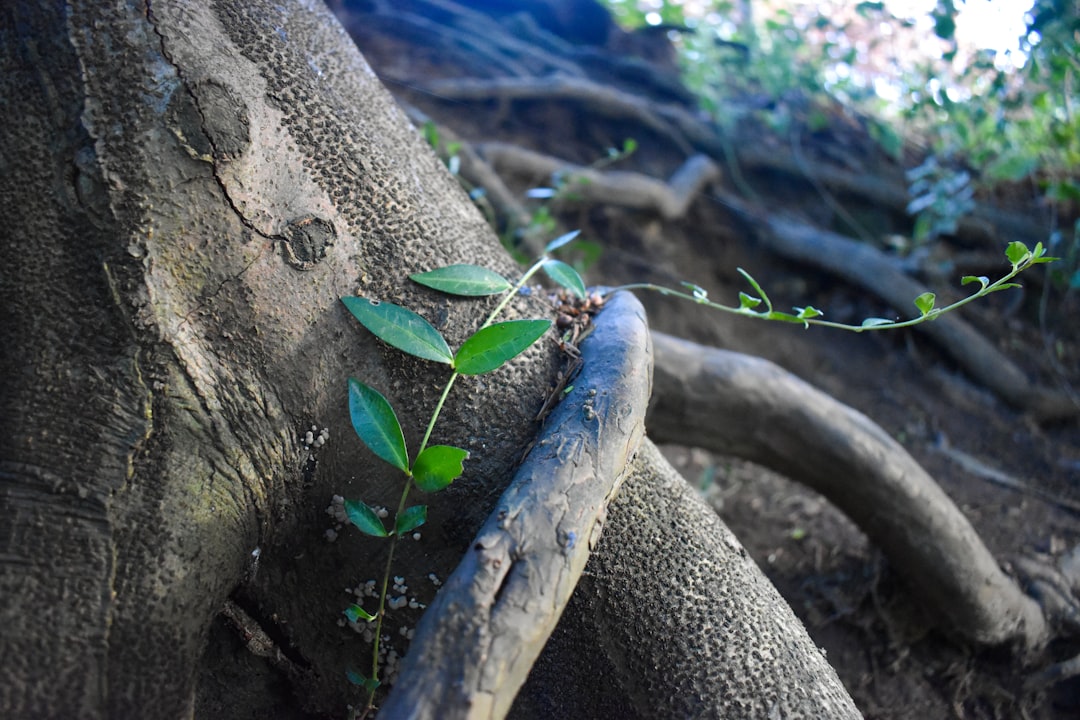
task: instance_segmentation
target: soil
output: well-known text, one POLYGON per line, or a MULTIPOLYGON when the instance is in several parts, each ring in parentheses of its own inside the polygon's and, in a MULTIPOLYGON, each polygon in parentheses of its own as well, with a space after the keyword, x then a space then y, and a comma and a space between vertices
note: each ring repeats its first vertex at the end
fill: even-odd
MULTIPOLYGON (((1066 680, 1041 693, 1025 693, 1022 681, 1037 667, 1021 667, 1008 648, 975 648, 938 626, 892 572, 886 559, 851 522, 819 495, 740 459, 714 456, 697 449, 669 447, 664 450, 689 481, 698 485, 806 624, 868 719, 933 720, 948 718, 1026 718, 1044 720, 1080 717, 1080 679, 1066 680)), ((766 357, 874 419, 924 466, 967 515, 991 551, 1007 567, 1014 556, 1054 560, 1080 544, 1080 431, 1076 420, 1040 425, 972 381, 918 330, 859 335, 733 318, 653 295, 641 295, 654 328, 703 343, 766 357)), ((678 220, 663 222, 651 213, 567 202, 552 207, 562 229, 581 229, 583 241, 562 258, 585 266, 588 282, 607 285, 650 281, 676 287, 684 279, 709 289, 710 297, 734 300, 745 287, 735 268, 746 268, 767 289, 777 307, 812 304, 834 320, 858 323, 862 318, 910 314, 822 272, 782 261, 763 250, 753 234, 716 196, 706 193, 678 220)), ((436 46, 416 47, 406 33, 369 25, 357 30, 360 49, 400 101, 421 110, 466 142, 500 140, 585 165, 633 136, 640 150, 616 167, 665 179, 687 158, 669 139, 622 117, 592 113, 578 100, 552 98, 521 101, 448 101, 419 87, 439 77, 491 77, 484 64, 461 54, 441 61, 436 46)), ((963 316, 1040 384, 1080 401, 1080 293, 1047 286, 1042 269, 1024 278, 1025 288, 996 294, 964 309, 963 316)), ((860 197, 841 197, 798 177, 744 168, 745 182, 756 191, 758 207, 836 223, 823 209, 841 203, 879 238, 910 233, 910 219, 860 197)), ((947 273, 920 278, 943 297, 962 293, 955 280, 965 274, 992 274, 996 270, 966 265, 968 257, 992 255, 1001 274, 1008 269, 1001 242, 973 246, 971 239, 943 238, 931 249, 935 267, 954 261, 947 273)), ((862 169, 888 164, 849 118, 828 132, 805 133, 801 152, 808 158, 850 157, 862 169)), ((1030 188, 999 189, 994 201, 1029 217, 1033 235, 1049 238, 1050 228, 1030 188)), ((742 129, 742 140, 786 154, 791 144, 754 128, 742 129)), ((1080 653, 1080 643, 1063 639, 1039 663, 1062 661, 1080 653)), ((552 178, 504 178, 517 197, 552 178)), ((716 423, 740 421, 718 416, 716 423)))

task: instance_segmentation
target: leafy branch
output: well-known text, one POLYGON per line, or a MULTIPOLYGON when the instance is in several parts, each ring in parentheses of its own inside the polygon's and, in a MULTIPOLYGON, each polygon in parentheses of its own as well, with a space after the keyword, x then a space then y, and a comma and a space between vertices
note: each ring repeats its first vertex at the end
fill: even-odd
POLYGON ((931 292, 922 293, 913 300, 920 316, 907 320, 892 320, 884 318, 867 318, 858 325, 822 320, 824 313, 813 306, 795 307, 792 313, 775 310, 769 297, 759 283, 744 269, 736 268, 757 295, 739 292, 739 306, 729 306, 709 300, 706 290, 695 284, 687 282, 681 283, 689 292, 681 291, 650 283, 634 283, 604 290, 606 295, 620 290, 646 289, 668 296, 681 298, 725 312, 759 319, 802 324, 806 329, 813 325, 856 332, 906 328, 930 321, 945 313, 953 311, 977 299, 998 291, 1019 287, 1018 283, 1011 282, 1017 275, 1033 265, 1053 262, 1059 258, 1047 257, 1041 241, 1032 250, 1021 242, 1013 241, 1007 247, 1005 253, 1011 265, 1010 271, 998 280, 991 282, 987 276, 964 276, 961 280, 962 286, 978 283, 980 287, 972 294, 947 306, 935 307, 936 295, 931 292))
POLYGON ((513 284, 499 274, 477 265, 457 264, 409 276, 415 282, 447 294, 461 297, 504 296, 478 329, 453 353, 444 337, 425 318, 408 309, 394 304, 355 296, 341 298, 343 304, 360 323, 382 341, 412 356, 449 366, 451 372, 429 420, 417 453, 411 461, 399 420, 389 401, 377 390, 351 377, 348 382, 350 419, 356 433, 374 455, 403 473, 405 480, 389 530, 376 508, 360 500, 344 500, 345 517, 364 535, 390 540, 376 612, 371 613, 355 602, 343 611, 350 623, 375 622, 370 676, 350 669, 347 673, 349 680, 368 691, 364 716, 373 711, 375 693, 380 685, 380 646, 394 556, 399 538, 423 525, 427 519, 427 505, 407 505, 413 487, 430 494, 446 488, 463 473, 468 451, 458 447, 429 444, 435 426, 454 383, 460 375, 479 375, 494 371, 535 343, 553 325, 551 319, 529 319, 494 322, 511 300, 541 268, 551 279, 584 299, 584 281, 571 266, 550 257, 550 253, 577 238, 577 231, 559 237, 547 244, 543 255, 513 284))

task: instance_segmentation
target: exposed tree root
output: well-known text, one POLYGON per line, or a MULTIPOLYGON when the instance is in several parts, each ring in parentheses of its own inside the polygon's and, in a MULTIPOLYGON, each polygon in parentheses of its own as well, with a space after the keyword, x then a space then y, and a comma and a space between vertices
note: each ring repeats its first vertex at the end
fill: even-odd
POLYGON ((558 620, 597 541, 607 510, 644 433, 644 413, 651 387, 651 346, 643 309, 634 297, 624 293, 610 299, 595 330, 582 347, 585 371, 575 380, 575 388, 549 416, 543 438, 536 444, 464 558, 422 618, 395 687, 382 710, 389 717, 503 717, 558 620))
MULTIPOLYGON (((852 718, 860 716, 847 693, 789 608, 728 530, 647 440, 640 445, 644 416, 639 414, 649 390, 650 343, 643 312, 634 298, 614 295, 582 349, 585 363, 574 389, 552 414, 541 438, 460 565, 424 615, 394 690, 381 711, 388 717, 440 718, 504 716, 563 611, 591 550, 595 550, 572 609, 533 676, 543 698, 557 693, 559 708, 621 709, 625 717, 686 716, 748 717, 793 716, 852 718), (627 471, 626 488, 612 501, 627 471)), ((518 711, 544 701, 527 688, 518 711)))
POLYGON ((572 708, 559 717, 678 718, 813 718, 843 720, 861 717, 824 655, 810 639, 800 621, 718 516, 646 438, 620 493, 610 507, 607 525, 566 613, 523 691, 522 704, 529 702, 533 683, 548 691, 547 705, 535 701, 520 708, 519 717, 551 717, 551 707, 572 708))
POLYGON ((538 175, 546 178, 559 172, 566 177, 570 190, 584 202, 614 204, 622 207, 655 211, 666 220, 678 219, 684 216, 689 206, 707 184, 719 179, 720 172, 716 164, 704 155, 696 155, 690 158, 665 182, 635 172, 601 171, 564 162, 556 158, 504 143, 486 143, 478 145, 477 150, 499 173, 538 175))
MULTIPOLYGON (((682 121, 697 126, 702 124, 681 108, 653 103, 636 95, 580 78, 558 77, 539 78, 501 78, 486 80, 466 79, 433 81, 419 88, 438 97, 450 100, 537 100, 570 101, 583 103, 588 113, 625 120, 641 125, 670 140, 681 151, 688 155, 693 154, 694 146, 678 126, 682 121)), ((701 131, 704 136, 716 137, 702 126, 701 131)))
POLYGON ((962 513, 908 453, 871 420, 767 361, 695 344, 654 332, 656 358, 655 391, 649 419, 653 440, 697 446, 754 460, 822 493, 853 519, 882 550, 915 591, 944 621, 944 627, 983 644, 1014 642, 1031 652, 1044 646, 1050 633, 1041 608, 1003 572, 962 513))

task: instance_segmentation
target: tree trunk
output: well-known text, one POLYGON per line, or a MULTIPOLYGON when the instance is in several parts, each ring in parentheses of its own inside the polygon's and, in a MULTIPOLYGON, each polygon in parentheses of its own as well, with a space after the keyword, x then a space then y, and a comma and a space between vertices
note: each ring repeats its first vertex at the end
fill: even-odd
MULTIPOLYGON (((454 347, 475 328, 494 301, 452 301, 406 281, 408 274, 457 262, 475 262, 512 276, 516 269, 478 213, 377 82, 352 43, 320 3, 233 3, 11 4, 0 16, 0 82, 8 110, 0 129, 5 224, 0 409, 3 413, 0 578, 5 628, 0 644, 0 713, 7 717, 184 717, 192 715, 199 667, 214 618, 226 605, 235 624, 261 623, 269 641, 249 627, 244 638, 289 671, 305 708, 341 716, 360 693, 345 683, 345 668, 366 662, 369 651, 353 632, 335 623, 351 598, 342 591, 379 576, 385 546, 346 531, 330 545, 324 508, 334 493, 390 506, 401 484, 353 437, 347 412, 346 377, 358 377, 390 398, 414 448, 444 380, 443 372, 384 347, 349 318, 337 298, 354 293, 404 304, 429 318, 454 347), (305 438, 325 427, 331 440, 323 447, 305 438)), ((701 716, 762 717, 780 709, 818 718, 858 714, 795 618, 721 525, 647 446, 612 511, 593 577, 579 589, 574 612, 546 661, 548 668, 573 667, 574 675, 540 672, 521 709, 551 712, 618 694, 644 716, 675 706, 701 716), (591 674, 593 646, 609 675, 591 674)), ((396 566, 425 603, 434 594, 425 577, 449 575, 496 502, 535 427, 559 358, 544 341, 495 375, 459 381, 433 438, 471 451, 466 475, 431 501, 421 540, 402 543, 396 566)), ((540 299, 522 296, 512 303, 510 317, 551 313, 540 299)), ((414 626, 419 610, 405 611, 394 622, 414 626)))

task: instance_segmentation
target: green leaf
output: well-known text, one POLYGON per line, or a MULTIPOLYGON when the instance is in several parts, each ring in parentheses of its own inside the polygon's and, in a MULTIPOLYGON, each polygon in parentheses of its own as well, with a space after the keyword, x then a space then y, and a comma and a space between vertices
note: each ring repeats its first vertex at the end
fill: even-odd
POLYGON ((491 325, 480 329, 463 343, 454 359, 455 369, 460 373, 468 375, 476 375, 493 371, 526 349, 542 336, 552 324, 550 320, 514 320, 491 325))
POLYGON ((369 692, 372 692, 379 687, 380 683, 377 679, 368 678, 362 674, 351 669, 346 669, 346 676, 350 683, 363 687, 369 692))
POLYGON ((561 286, 571 291, 578 297, 584 299, 586 296, 586 288, 583 280, 577 271, 568 264, 558 260, 550 259, 544 261, 543 268, 546 274, 555 282, 561 286))
POLYGON ((352 604, 343 612, 349 621, 355 623, 361 621, 370 622, 376 619, 375 616, 367 612, 361 607, 355 604, 352 604))
POLYGON ((861 322, 861 327, 873 327, 885 325, 890 325, 894 323, 894 321, 883 318, 866 318, 861 322))
POLYGON ((344 500, 344 508, 348 518, 362 533, 376 537, 387 537, 388 534, 382 521, 371 507, 360 501, 344 500))
POLYGON ((353 427, 360 438, 375 455, 404 472, 408 471, 407 451, 401 427, 391 406, 384 396, 372 388, 350 377, 349 384, 349 409, 353 427))
POLYGON ((961 278, 961 284, 966 285, 977 282, 981 285, 981 289, 985 289, 989 284, 989 278, 985 276, 965 276, 961 278))
POLYGON ((410 275, 410 279, 425 286, 453 295, 474 297, 491 295, 507 291, 512 288, 511 283, 497 273, 481 266, 466 264, 456 264, 426 272, 410 275))
POLYGON ((434 445, 426 448, 420 453, 413 464, 412 470, 414 481, 419 489, 426 492, 436 492, 446 487, 463 474, 463 461, 469 457, 468 451, 456 447, 440 445, 434 445))
POLYGON ((395 532, 400 536, 410 532, 424 524, 427 516, 427 506, 413 506, 405 509, 397 518, 395 525, 395 532))
POLYGON ((739 295, 740 305, 740 310, 752 310, 761 304, 761 299, 752 296, 744 292, 740 291, 739 295))
POLYGON ((343 297, 342 301, 353 315, 370 331, 385 342, 394 347, 417 357, 447 364, 452 364, 453 356, 445 340, 437 330, 421 316, 403 307, 387 302, 381 302, 359 297, 343 297))
POLYGON ((1006 283, 1001 285, 994 287, 988 291, 991 292, 996 292, 1009 289, 1022 287, 1022 285, 1018 283, 1006 283))
POLYGON ((566 245, 575 239, 580 234, 580 230, 574 230, 559 237, 551 241, 545 246, 544 253, 548 254, 566 245))
POLYGON ((755 279, 746 271, 740 267, 736 269, 747 281, 765 304, 768 309, 771 310, 772 306, 771 302, 767 295, 755 279))
POLYGON ((925 316, 933 310, 936 299, 936 295, 931 292, 924 292, 914 299, 914 303, 921 315, 925 316))
POLYGON ((797 317, 805 320, 822 316, 824 313, 818 309, 812 306, 802 307, 804 308, 797 307, 793 308, 797 311, 797 317))
POLYGON ((1015 266, 1020 264, 1031 255, 1029 250, 1024 243, 1017 241, 1013 241, 1008 244, 1005 252, 1007 257, 1011 264, 1015 266))

